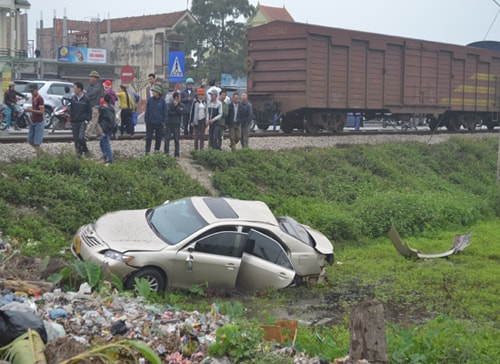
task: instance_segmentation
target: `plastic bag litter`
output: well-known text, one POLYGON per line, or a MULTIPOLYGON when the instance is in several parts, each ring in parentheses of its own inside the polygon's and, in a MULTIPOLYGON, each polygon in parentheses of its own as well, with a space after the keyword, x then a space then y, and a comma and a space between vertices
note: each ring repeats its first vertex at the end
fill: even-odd
POLYGON ((0 347, 7 345, 21 335, 27 332, 29 328, 36 330, 45 344, 47 343, 47 335, 43 321, 39 316, 28 312, 23 312, 7 310, 0 310, 0 347))

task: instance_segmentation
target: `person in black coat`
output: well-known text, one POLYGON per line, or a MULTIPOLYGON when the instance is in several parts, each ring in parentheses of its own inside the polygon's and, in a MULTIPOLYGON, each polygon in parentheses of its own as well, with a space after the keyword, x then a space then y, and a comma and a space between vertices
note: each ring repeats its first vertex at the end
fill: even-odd
POLYGON ((92 108, 90 100, 83 91, 83 84, 80 82, 74 82, 74 94, 71 99, 70 117, 73 139, 77 154, 80 158, 84 153, 86 157, 90 157, 90 153, 87 146, 85 135, 88 124, 92 118, 92 108))
POLYGON ((174 143, 174 157, 180 157, 180 127, 183 119, 187 117, 187 110, 184 104, 180 100, 180 93, 176 91, 172 94, 173 98, 172 100, 168 105, 168 120, 166 124, 166 130, 164 150, 165 154, 169 154, 170 139, 173 135, 174 143))

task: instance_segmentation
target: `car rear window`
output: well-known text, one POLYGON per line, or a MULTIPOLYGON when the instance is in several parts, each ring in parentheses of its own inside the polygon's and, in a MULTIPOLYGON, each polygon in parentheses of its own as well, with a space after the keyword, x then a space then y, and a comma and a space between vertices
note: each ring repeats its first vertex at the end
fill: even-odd
POLYGON ((279 223, 280 229, 286 233, 292 236, 310 246, 314 246, 314 242, 309 234, 302 224, 299 223, 292 218, 287 216, 282 217, 277 217, 279 223))

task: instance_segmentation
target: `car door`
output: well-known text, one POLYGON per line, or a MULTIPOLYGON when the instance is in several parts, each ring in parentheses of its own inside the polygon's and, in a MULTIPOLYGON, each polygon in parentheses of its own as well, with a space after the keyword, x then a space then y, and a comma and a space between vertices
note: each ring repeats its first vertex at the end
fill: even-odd
POLYGON ((295 276, 295 271, 289 258, 283 248, 277 241, 261 232, 251 229, 248 234, 236 284, 237 288, 249 290, 272 288, 283 288, 288 286, 292 283, 295 276))
POLYGON ((173 273, 175 282, 171 282, 176 287, 187 289, 194 285, 206 285, 211 289, 233 289, 235 286, 245 242, 247 234, 234 231, 220 231, 206 235, 186 246, 177 253, 176 263, 176 267, 173 273))

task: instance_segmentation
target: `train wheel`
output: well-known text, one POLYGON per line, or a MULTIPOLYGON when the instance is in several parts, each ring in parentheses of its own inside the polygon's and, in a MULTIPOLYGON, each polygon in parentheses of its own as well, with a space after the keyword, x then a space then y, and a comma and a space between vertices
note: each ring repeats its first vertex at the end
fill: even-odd
POLYGON ((450 118, 446 127, 447 127, 447 130, 452 132, 457 131, 461 130, 460 129, 461 124, 457 118, 450 118))
POLYGON ((310 116, 309 116, 305 118, 304 123, 304 128, 307 132, 312 134, 316 134, 320 128, 319 127, 319 126, 314 124, 310 116))
POLYGON ((338 133, 342 132, 346 123, 346 115, 342 113, 336 113, 332 115, 328 115, 328 126, 332 128, 331 129, 333 132, 338 133))
POLYGON ((429 127, 431 131, 433 131, 437 129, 438 123, 438 119, 434 117, 431 117, 429 123, 429 127))

